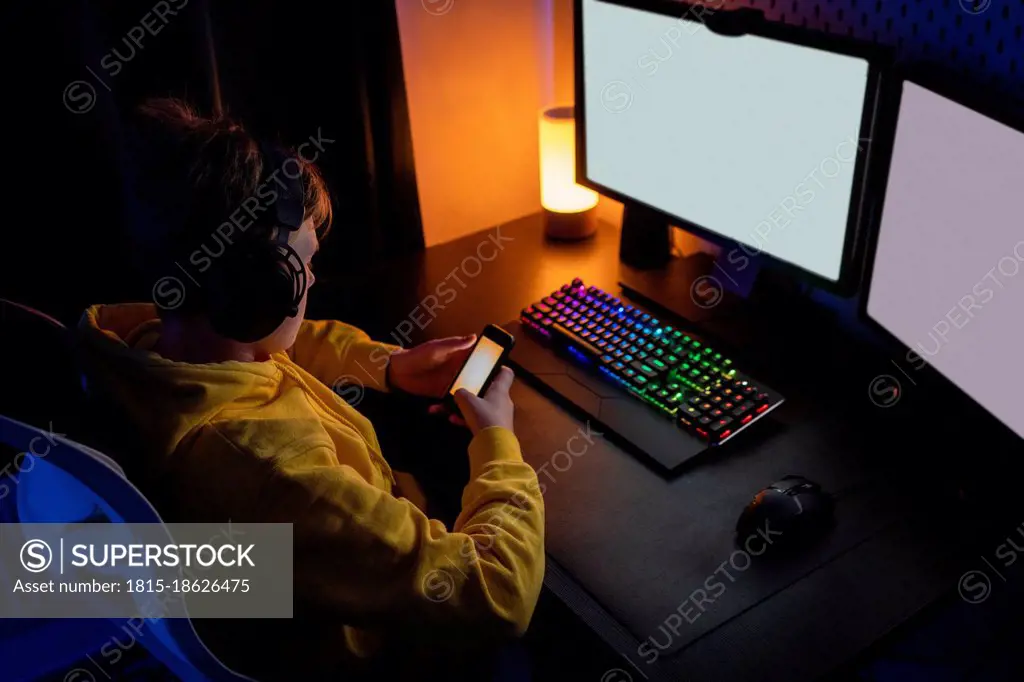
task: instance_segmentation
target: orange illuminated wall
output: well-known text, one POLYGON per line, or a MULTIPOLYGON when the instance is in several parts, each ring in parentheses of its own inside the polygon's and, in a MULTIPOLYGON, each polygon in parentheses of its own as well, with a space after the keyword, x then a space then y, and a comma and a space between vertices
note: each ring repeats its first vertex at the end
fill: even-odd
MULTIPOLYGON (((396 0, 417 176, 426 244, 431 246, 540 211, 538 135, 539 112, 548 105, 573 104, 572 0, 396 0)), ((621 225, 622 204, 602 197, 598 207, 598 218, 615 226, 621 225)), ((680 246, 685 253, 699 244, 681 236, 680 246)))

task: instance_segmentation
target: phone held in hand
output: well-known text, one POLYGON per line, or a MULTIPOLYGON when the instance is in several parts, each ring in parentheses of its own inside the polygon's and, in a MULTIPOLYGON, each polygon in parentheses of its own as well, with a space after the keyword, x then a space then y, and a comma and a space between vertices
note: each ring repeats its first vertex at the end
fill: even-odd
POLYGON ((478 396, 482 397, 507 358, 514 344, 515 338, 506 331, 495 325, 488 325, 479 336, 466 361, 447 390, 445 396, 445 403, 451 411, 457 413, 458 409, 454 399, 455 392, 463 388, 478 396))

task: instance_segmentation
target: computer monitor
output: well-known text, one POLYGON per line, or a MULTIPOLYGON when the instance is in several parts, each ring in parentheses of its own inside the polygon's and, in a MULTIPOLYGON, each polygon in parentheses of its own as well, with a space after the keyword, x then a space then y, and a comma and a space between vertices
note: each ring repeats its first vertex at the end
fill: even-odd
POLYGON ((898 114, 875 243, 869 254, 865 312, 868 318, 909 350, 899 363, 906 373, 926 368, 926 362, 1018 435, 1024 438, 1024 412, 1021 394, 1024 372, 1021 350, 1024 339, 1024 193, 1020 183, 1024 157, 1024 122, 1018 130, 1002 121, 911 80, 902 80, 897 107, 898 114))
POLYGON ((879 60, 888 52, 793 27, 760 23, 741 36, 716 33, 722 11, 672 2, 577 0, 577 93, 580 182, 629 205, 638 204, 664 215, 667 221, 728 247, 742 246, 749 256, 764 254, 811 277, 814 282, 831 290, 849 288, 862 194, 862 170, 867 151, 879 79, 879 60))

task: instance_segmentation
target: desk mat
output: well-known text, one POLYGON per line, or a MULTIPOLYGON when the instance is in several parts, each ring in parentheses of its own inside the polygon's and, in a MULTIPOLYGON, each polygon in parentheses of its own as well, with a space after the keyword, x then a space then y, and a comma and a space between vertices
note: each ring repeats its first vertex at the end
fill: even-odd
MULTIPOLYGON (((794 583, 882 529, 900 506, 900 499, 881 482, 871 482, 870 468, 858 454, 856 438, 836 423, 809 421, 805 406, 802 423, 763 430, 724 448, 679 476, 669 478, 600 437, 593 427, 578 421, 526 384, 517 381, 512 391, 516 406, 516 427, 526 459, 538 472, 547 511, 547 551, 562 567, 640 642, 639 657, 671 656, 711 630, 794 583), (770 552, 757 556, 738 552, 733 531, 739 513, 756 492, 787 474, 800 474, 818 482, 830 492, 854 489, 854 493, 838 496, 835 528, 817 545, 789 557, 770 552)), ((786 405, 781 406, 779 420, 784 422, 786 405)))

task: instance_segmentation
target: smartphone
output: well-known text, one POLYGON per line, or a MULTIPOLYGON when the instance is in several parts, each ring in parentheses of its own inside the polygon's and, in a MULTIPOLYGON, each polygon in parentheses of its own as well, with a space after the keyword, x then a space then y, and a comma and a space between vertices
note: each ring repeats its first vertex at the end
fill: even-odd
POLYGON ((510 353, 515 341, 514 337, 506 331, 495 325, 488 325, 479 336, 466 361, 456 376, 445 395, 445 402, 454 413, 458 411, 454 398, 455 392, 463 388, 478 396, 483 396, 491 382, 510 353))

